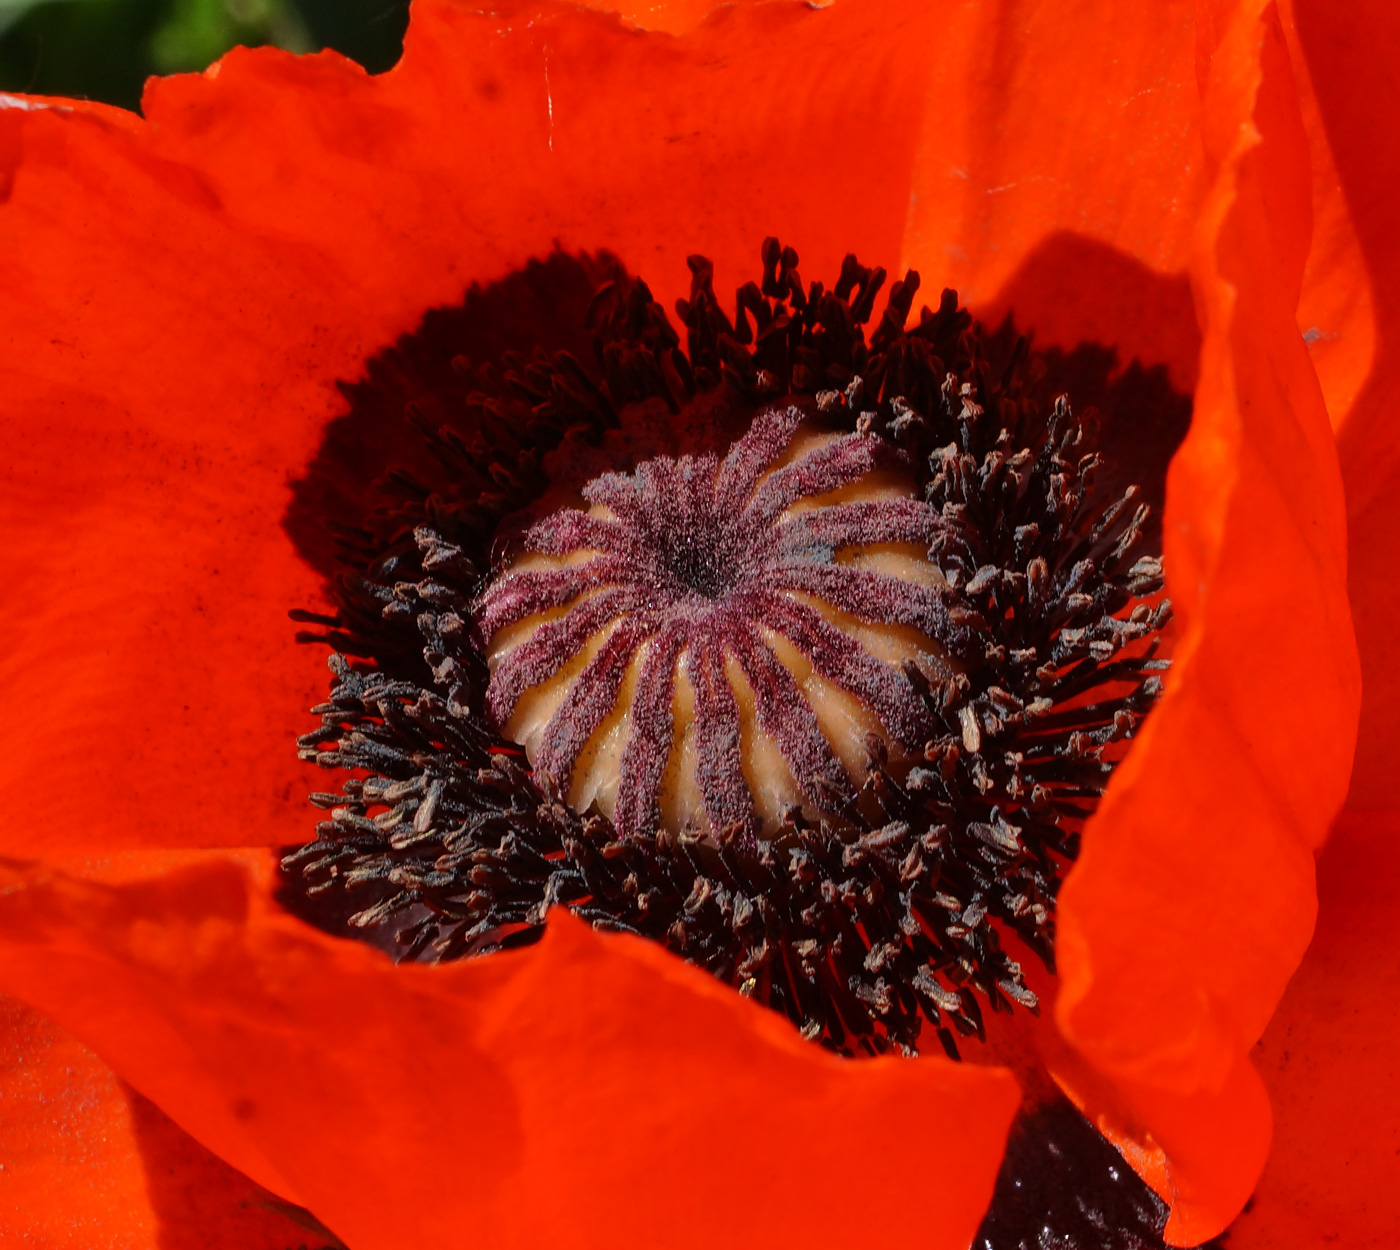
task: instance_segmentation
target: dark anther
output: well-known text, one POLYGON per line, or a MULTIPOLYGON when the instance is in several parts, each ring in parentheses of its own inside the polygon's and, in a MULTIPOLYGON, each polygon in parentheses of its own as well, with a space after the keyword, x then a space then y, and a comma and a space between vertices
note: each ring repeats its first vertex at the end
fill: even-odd
MULTIPOLYGON (((423 330, 369 365, 369 381, 346 393, 388 425, 332 459, 377 467, 377 496, 329 470, 315 484, 339 553, 334 615, 296 617, 329 631, 333 685, 300 749, 307 762, 341 773, 341 792, 314 797, 322 817, 314 840, 287 853, 284 898, 301 915, 373 939, 402 959, 437 961, 519 945, 536 937, 549 906, 567 906, 597 927, 647 936, 787 1017, 808 1037, 846 1055, 942 1049, 985 1033, 985 1013, 1038 1008, 1008 935, 1053 967, 1055 899, 1086 820, 1160 688, 1157 635, 1169 616, 1147 510, 1135 488, 1106 495, 1095 487, 1097 416, 1042 391, 1042 360, 1014 341, 986 339, 949 290, 910 325, 919 275, 895 281, 872 335, 865 334, 886 274, 847 257, 835 286, 802 285, 795 251, 766 240, 760 283, 742 287, 732 321, 715 295, 710 262, 692 255, 690 297, 676 304, 685 345, 645 286, 609 258, 553 258, 502 285, 516 302, 493 314, 475 291, 461 310, 430 313, 423 330), (714 828, 621 830, 595 811, 573 811, 559 781, 491 728, 478 603, 519 532, 506 523, 549 489, 552 468, 644 415, 683 430, 696 404, 722 439, 703 449, 720 455, 761 413, 795 412, 838 435, 874 440, 907 469, 940 581, 920 599, 920 624, 951 664, 943 674, 892 667, 919 718, 919 739, 901 764, 879 735, 865 745, 864 776, 815 778, 809 802, 787 806, 771 827, 721 821, 714 828)), ((702 598, 724 594, 729 570, 705 550, 670 551, 676 577, 702 598)))

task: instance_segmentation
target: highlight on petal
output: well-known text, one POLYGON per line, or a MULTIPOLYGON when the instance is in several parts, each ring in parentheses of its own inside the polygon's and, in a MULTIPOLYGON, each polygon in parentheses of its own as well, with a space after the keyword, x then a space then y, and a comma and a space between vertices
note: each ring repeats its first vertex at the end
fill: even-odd
POLYGON ((357 1250, 455 1242, 466 1227, 484 1244, 609 1246, 653 1244, 663 1228, 667 1245, 705 1247, 726 1243, 738 1227, 759 1243, 892 1240, 963 1250, 983 1216, 1019 1091, 1007 1072, 938 1059, 843 1061, 803 1042, 788 1025, 651 945, 626 936, 604 936, 558 911, 539 946, 439 968, 393 966, 374 950, 312 932, 271 905, 272 858, 263 854, 184 856, 170 871, 152 871, 150 854, 112 885, 10 861, 0 896, 0 984, 100 1043, 105 1059, 174 1116, 219 1102, 318 1216, 357 1250), (872 1166, 870 1143, 892 1142, 872 1166), (820 1182, 838 1163, 841 1183, 820 1182))
POLYGON ((124 1084, 97 1056, 43 1015, 15 999, 0 997, 0 1242, 42 1246, 46 1250, 90 1250, 94 1247, 121 1246, 123 1250, 282 1250, 296 1244, 336 1244, 305 1214, 257 1186, 182 1132, 159 1109, 124 1084))

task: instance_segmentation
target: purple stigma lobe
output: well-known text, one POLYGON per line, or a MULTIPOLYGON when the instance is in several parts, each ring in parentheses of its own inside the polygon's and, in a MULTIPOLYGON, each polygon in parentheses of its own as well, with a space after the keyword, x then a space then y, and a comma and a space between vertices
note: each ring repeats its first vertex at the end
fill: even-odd
POLYGON ((749 838, 762 833, 759 811, 772 813, 791 801, 833 815, 856 798, 861 781, 848 771, 869 731, 916 752, 929 729, 928 714, 900 663, 946 664, 933 635, 944 614, 935 573, 898 575, 929 548, 940 518, 931 506, 893 488, 888 471, 861 497, 861 481, 878 469, 908 474, 895 447, 875 437, 802 432, 807 415, 795 406, 764 411, 722 460, 712 456, 659 457, 594 479, 582 491, 590 510, 564 509, 533 525, 523 541, 527 552, 562 561, 576 552, 598 554, 557 567, 506 569, 480 597, 476 615, 492 667, 486 708, 501 730, 524 744, 534 766, 561 789, 591 796, 624 838, 695 825, 717 837, 737 829, 749 838), (823 721, 792 663, 851 696, 834 721, 823 721), (882 659, 816 608, 822 602, 873 631, 896 625, 882 659), (837 562, 837 556, 885 545, 907 548, 893 573, 837 562), (535 689, 552 689, 547 724, 521 703, 535 689), (602 730, 623 697, 630 700, 626 729, 602 730), (744 756, 746 733, 761 735, 772 747, 744 756), (803 503, 841 489, 840 503, 803 503), (597 648, 581 670, 573 661, 587 647, 597 648))

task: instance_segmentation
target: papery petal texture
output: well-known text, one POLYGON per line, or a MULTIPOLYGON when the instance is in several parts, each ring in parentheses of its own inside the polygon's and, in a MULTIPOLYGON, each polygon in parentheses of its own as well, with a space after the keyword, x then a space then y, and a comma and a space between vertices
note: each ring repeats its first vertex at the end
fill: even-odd
POLYGON ((665 305, 686 289, 685 253, 703 243, 726 287, 747 278, 757 241, 779 226, 799 240, 811 271, 837 273, 843 252, 897 256, 925 84, 898 45, 929 38, 923 8, 858 3, 822 15, 788 4, 722 12, 687 42, 626 30, 614 16, 523 4, 494 15, 427 0, 417 5, 402 65, 377 79, 332 53, 306 58, 237 49, 204 75, 151 81, 143 121, 101 106, 35 102, 0 110, 0 183, 8 188, 3 274, 7 460, 3 499, 9 600, 0 629, 0 670, 27 723, 6 744, 7 768, 101 800, 7 827, 3 845, 18 854, 112 846, 286 844, 306 838, 305 771, 288 747, 324 682, 317 656, 294 643, 287 608, 319 606, 319 578, 295 553, 281 525, 294 479, 342 402, 334 386, 433 306, 561 247, 616 250, 649 276, 665 305))
POLYGON ((130 1089, 97 1056, 39 1012, 13 999, 0 997, 0 1206, 0 1243, 61 1250, 280 1250, 323 1234, 306 1215, 245 1178, 173 1125, 155 1106, 130 1089))
POLYGON ((1289 60, 1274 9, 1258 4, 1165 8, 1147 24, 1127 9, 1103 19, 1067 3, 1029 8, 1018 23, 998 20, 1016 5, 960 9, 966 35, 943 44, 939 104, 959 100, 973 119, 939 150, 932 125, 922 155, 906 251, 925 272, 950 269, 984 308, 1017 310, 1019 323, 1057 346, 1100 337, 1196 386, 1193 429, 1169 476, 1165 536, 1168 588, 1180 612, 1166 694, 1086 833, 1084 852, 1062 895, 1060 1025, 1073 1050, 1059 1060, 1061 1080, 1173 1207, 1168 1239, 1191 1245, 1220 1231, 1247 1201, 1269 1146, 1269 1107, 1247 1056, 1307 943, 1313 916, 1312 856, 1345 792, 1355 732, 1358 676, 1345 595, 1345 532, 1340 485, 1322 394, 1294 320, 1310 238, 1310 163, 1289 60), (1032 80, 1072 101, 1089 134, 1065 134, 1054 109, 1035 110, 1031 94, 996 87, 1032 80), (1195 317, 1169 279, 1189 268, 1195 317))
POLYGON ((453 969, 393 969, 375 952, 314 935, 273 908, 267 856, 244 851, 171 865, 157 852, 108 867, 71 857, 121 848, 278 846, 309 837, 305 774, 290 746, 325 683, 319 655, 293 642, 286 609, 321 604, 321 577, 295 551, 282 524, 296 479, 343 403, 334 387, 431 308, 560 247, 615 250, 667 306, 684 291, 686 252, 704 250, 724 291, 748 276, 758 239, 780 231, 810 276, 835 274, 846 250, 957 287, 991 321, 1011 311, 1042 347, 1098 341, 1196 391, 1194 426, 1169 478, 1165 533, 1169 586, 1180 613, 1168 690, 1091 826, 1062 902, 1061 1080, 1173 1206, 1169 1238, 1187 1245, 1220 1231, 1248 1198, 1269 1141, 1269 1106, 1248 1057, 1307 941, 1313 915, 1312 857, 1346 789, 1359 695, 1346 589, 1345 512, 1323 396, 1347 395, 1367 348, 1331 357, 1320 385, 1295 321, 1297 306, 1347 309, 1307 262, 1316 195, 1286 38, 1272 5, 1171 3, 1148 10, 1089 3, 743 5, 706 15, 684 3, 614 15, 546 4, 482 9, 417 0, 402 65, 375 79, 339 57, 236 51, 205 74, 152 82, 142 120, 100 106, 12 100, 0 112, 0 273, 7 463, 0 498, 7 535, 0 671, 13 708, 2 755, 13 788, 46 799, 5 825, 5 854, 65 860, 63 873, 18 862, 0 904, 1 987, 42 1006, 194 1135, 259 1183, 309 1207, 359 1250, 461 1236, 545 1245, 552 1227, 579 1228, 579 1244, 641 1244, 660 1221, 701 1245, 742 1219, 771 1240, 896 1235, 961 1247, 977 1224, 1016 1096, 1008 1076, 936 1062, 840 1065, 660 951, 590 933, 561 915, 539 948, 453 969), (860 1186, 812 1202, 813 1162, 889 1138, 875 1211, 860 1186))
POLYGON ((711 1246, 741 1227, 761 1243, 887 1236, 954 1250, 967 1246, 989 1198, 1004 1135, 1020 1096, 1014 1080, 1001 1070, 938 1060, 846 1062, 802 1041, 787 1024, 641 939, 600 935, 561 911, 535 949, 450 966, 397 968, 372 949, 312 932, 270 903, 273 861, 266 853, 182 857, 165 873, 148 852, 135 867, 117 862, 106 883, 12 865, 0 904, 3 984, 102 1045, 105 1053, 161 1102, 182 1108, 194 1095, 229 1108, 228 1120, 193 1126, 226 1156, 257 1149, 316 1214, 357 1250, 415 1247, 462 1237, 521 1247, 646 1245, 711 1246), (850 1183, 813 1185, 855 1150, 850 1183), (880 1141, 892 1141, 872 1181, 864 1151, 880 1141))
POLYGON ((1348 514, 1349 592, 1357 630, 1363 681, 1361 732, 1346 810, 1335 826, 1318 865, 1319 909, 1315 937, 1256 1053, 1276 1113, 1274 1147, 1251 1209, 1231 1231, 1231 1243, 1247 1250, 1336 1242, 1362 1250, 1390 1245, 1400 1221, 1400 1195, 1392 1182, 1400 1137, 1395 1078, 1400 1064, 1396 971, 1400 966, 1400 903, 1392 886, 1400 870, 1395 781, 1400 759, 1395 730, 1395 581, 1391 566, 1400 530, 1394 482, 1400 437, 1400 385, 1395 286, 1400 277, 1400 242, 1390 205, 1400 166, 1394 119, 1400 111, 1400 88, 1388 50, 1400 34, 1400 16, 1390 4, 1361 4, 1339 11, 1307 0, 1286 6, 1284 13, 1313 161, 1315 231, 1298 312, 1338 435, 1348 514))

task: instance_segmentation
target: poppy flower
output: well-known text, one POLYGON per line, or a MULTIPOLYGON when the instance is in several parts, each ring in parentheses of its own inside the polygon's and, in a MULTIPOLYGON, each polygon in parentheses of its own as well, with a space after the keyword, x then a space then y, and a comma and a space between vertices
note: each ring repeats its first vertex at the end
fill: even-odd
MULTIPOLYGON (((809 273, 839 274, 844 254, 893 258, 951 287, 992 326, 1008 312, 1048 350, 1104 343, 1194 396, 1191 430, 1170 464, 1162 542, 1176 618, 1170 679, 1093 817, 1059 900, 1058 998, 1024 1045, 1170 1207, 1170 1244, 1197 1245, 1229 1225, 1254 1189, 1269 1145, 1269 1101, 1249 1057, 1308 941, 1314 908, 1312 858, 1347 790, 1358 700, 1340 475, 1325 400, 1355 392, 1366 361, 1342 349, 1321 387, 1294 319, 1300 292, 1324 309, 1333 292, 1311 235, 1313 152, 1328 150, 1327 96, 1300 96, 1292 66, 1308 28, 1257 2, 1142 17, 1080 2, 1015 13, 865 4, 665 11, 675 34, 644 33, 610 15, 537 4, 490 14, 419 0, 400 67, 372 80, 338 57, 235 52, 203 76, 153 81, 140 118, 78 102, 10 100, 0 117, 6 198, 6 377, 12 460, 5 671, 16 714, 6 732, 6 767, 40 802, 7 827, 1 987, 63 1026, 206 1149, 359 1248, 476 1235, 512 1243, 708 1243, 738 1227, 763 1237, 912 1235, 931 1245, 966 1246, 985 1210, 1019 1091, 1006 1068, 944 1059, 841 1061, 652 943, 595 932, 556 908, 538 945, 440 967, 393 966, 376 951, 319 934, 277 906, 274 848, 306 841, 305 771, 286 748, 324 692, 319 656, 291 639, 287 609, 325 604, 323 576, 283 522, 344 401, 334 387, 434 309, 552 254, 616 254, 671 306, 694 251, 737 286, 759 239, 780 228, 809 273)), ((59 1055, 71 1043, 56 1033, 29 1053, 59 1055)))

